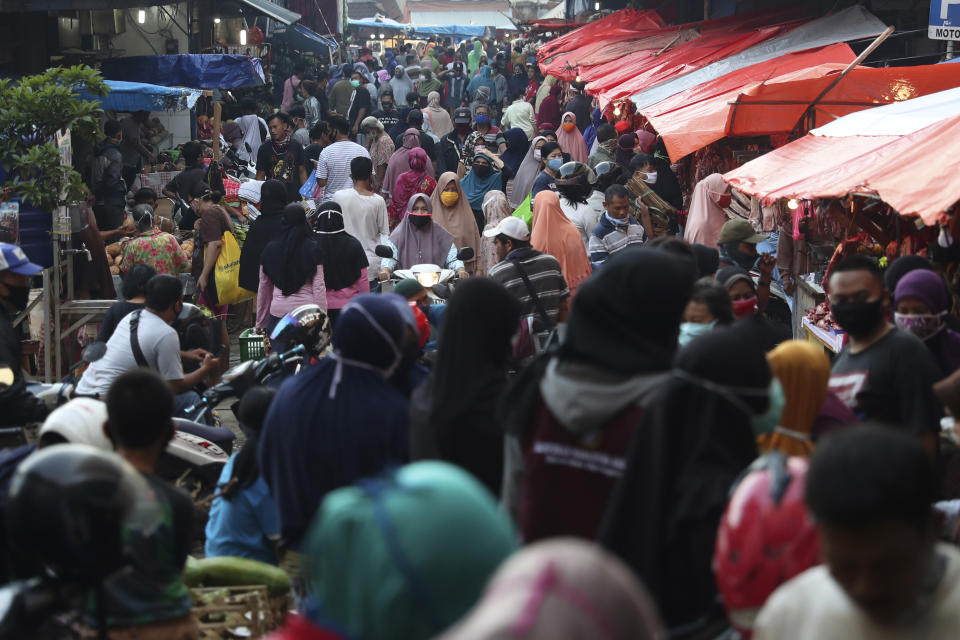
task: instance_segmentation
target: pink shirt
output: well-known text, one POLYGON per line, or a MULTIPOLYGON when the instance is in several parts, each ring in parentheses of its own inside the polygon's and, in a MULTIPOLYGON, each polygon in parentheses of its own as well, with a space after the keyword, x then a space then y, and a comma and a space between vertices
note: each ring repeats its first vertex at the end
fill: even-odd
POLYGON ((299 87, 299 86, 302 81, 299 76, 293 75, 287 79, 284 84, 283 93, 280 111, 287 113, 292 105, 295 92, 299 87), (293 84, 293 78, 297 78, 297 86, 293 84))
POLYGON ((296 292, 289 296, 284 296, 279 288, 275 287, 260 267, 260 271, 257 301, 257 311, 256 328, 267 328, 270 316, 281 318, 286 314, 300 306, 307 304, 318 304, 323 310, 327 310, 327 298, 322 265, 318 265, 316 273, 312 281, 308 282, 296 292))
POLYGON ((327 300, 327 307, 329 310, 338 309, 342 309, 351 299, 357 295, 370 292, 370 285, 367 274, 367 269, 364 267, 358 280, 350 286, 337 290, 327 290, 326 296, 327 300))

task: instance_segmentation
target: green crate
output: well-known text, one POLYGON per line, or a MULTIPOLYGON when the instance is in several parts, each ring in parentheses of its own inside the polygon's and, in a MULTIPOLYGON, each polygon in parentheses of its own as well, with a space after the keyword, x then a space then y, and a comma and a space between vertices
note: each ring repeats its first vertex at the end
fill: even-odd
POLYGON ((265 354, 264 343, 266 337, 257 333, 255 328, 247 328, 238 337, 240 352, 240 361, 255 360, 262 359, 265 354))

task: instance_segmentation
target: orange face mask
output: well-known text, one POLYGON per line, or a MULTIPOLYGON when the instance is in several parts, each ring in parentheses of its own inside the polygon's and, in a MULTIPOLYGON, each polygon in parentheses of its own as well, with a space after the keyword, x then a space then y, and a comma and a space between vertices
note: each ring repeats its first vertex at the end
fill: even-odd
POLYGON ((575 127, 576 125, 573 123, 563 123, 562 126, 563 129, 568 132, 572 131, 575 127))

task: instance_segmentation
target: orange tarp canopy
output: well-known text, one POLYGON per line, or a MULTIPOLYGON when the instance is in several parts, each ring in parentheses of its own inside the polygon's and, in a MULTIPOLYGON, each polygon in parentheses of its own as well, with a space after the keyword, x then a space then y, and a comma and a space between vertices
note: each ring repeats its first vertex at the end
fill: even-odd
MULTIPOLYGON (((812 101, 830 85, 854 57, 845 43, 819 49, 785 56, 740 70, 671 97, 641 111, 663 138, 671 159, 675 161, 726 136, 747 137, 793 131, 812 101)), ((842 116, 874 106, 906 100, 960 86, 960 69, 947 69, 948 65, 925 65, 913 67, 878 68, 856 67, 840 80, 818 103, 815 110, 816 126, 826 124, 842 116)))

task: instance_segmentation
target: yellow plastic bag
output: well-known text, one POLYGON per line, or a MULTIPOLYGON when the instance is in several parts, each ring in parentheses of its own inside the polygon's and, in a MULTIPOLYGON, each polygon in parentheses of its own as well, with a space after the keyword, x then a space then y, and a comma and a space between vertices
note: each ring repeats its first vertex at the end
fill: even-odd
POLYGON ((238 303, 254 297, 255 293, 240 287, 238 283, 239 271, 239 264, 241 251, 236 239, 231 231, 223 232, 221 250, 214 269, 215 282, 218 304, 223 305, 238 303))
POLYGON ((532 226, 532 195, 528 195, 525 200, 517 208, 512 215, 521 218, 527 224, 528 228, 532 226))

